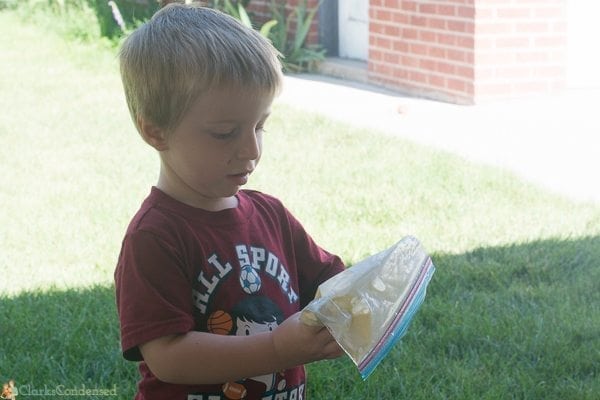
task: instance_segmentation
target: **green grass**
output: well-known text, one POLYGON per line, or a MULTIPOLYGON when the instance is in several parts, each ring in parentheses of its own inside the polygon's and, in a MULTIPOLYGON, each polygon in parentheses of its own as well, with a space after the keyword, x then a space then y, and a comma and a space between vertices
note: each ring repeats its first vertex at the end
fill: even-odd
MULTIPOLYGON (((351 263, 390 245, 408 233, 419 237, 432 255, 437 268, 424 303, 403 340, 364 383, 348 358, 309 365, 309 393, 313 399, 506 399, 595 399, 600 391, 600 206, 567 200, 520 181, 512 174, 375 132, 358 129, 278 104, 268 125, 264 157, 251 185, 281 198, 319 242, 351 263)), ((83 44, 66 40, 49 29, 22 23, 14 12, 0 11, 0 157, 2 161, 0 199, 0 384, 13 377, 18 385, 117 388, 119 398, 132 398, 137 378, 136 366, 120 358, 112 274, 126 224, 157 177, 157 157, 139 138, 133 128, 123 99, 113 48, 92 43, 83 44)))

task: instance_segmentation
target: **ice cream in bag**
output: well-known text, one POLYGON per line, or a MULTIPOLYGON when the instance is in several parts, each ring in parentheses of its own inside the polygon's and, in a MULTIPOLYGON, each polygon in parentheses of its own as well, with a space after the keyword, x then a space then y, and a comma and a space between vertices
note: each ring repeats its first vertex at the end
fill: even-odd
POLYGON ((366 379, 397 342, 405 333, 410 322, 423 301, 426 293, 426 288, 435 270, 433 263, 417 239, 411 236, 407 236, 389 248, 365 259, 326 281, 320 285, 314 300, 306 306, 302 312, 301 319, 305 324, 326 326, 340 345, 357 366, 363 379, 366 379))

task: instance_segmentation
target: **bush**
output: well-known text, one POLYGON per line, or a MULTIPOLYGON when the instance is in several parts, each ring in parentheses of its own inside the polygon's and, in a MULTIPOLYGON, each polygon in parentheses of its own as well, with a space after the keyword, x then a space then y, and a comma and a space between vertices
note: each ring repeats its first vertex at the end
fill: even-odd
MULTIPOLYGON (((15 9, 26 19, 45 23, 59 30, 69 38, 84 41, 92 41, 97 39, 106 38, 115 42, 123 35, 123 31, 115 19, 108 1, 102 0, 0 0, 0 8, 8 8, 15 9)), ((158 8, 158 3, 153 0, 118 0, 113 3, 117 5, 126 27, 132 27, 151 17, 158 8)))

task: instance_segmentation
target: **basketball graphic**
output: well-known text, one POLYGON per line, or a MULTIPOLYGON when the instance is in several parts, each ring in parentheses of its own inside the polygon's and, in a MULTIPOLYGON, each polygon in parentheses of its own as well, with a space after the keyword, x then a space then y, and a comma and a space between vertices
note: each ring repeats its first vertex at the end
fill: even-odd
POLYGON ((207 328, 210 333, 225 335, 229 334, 233 327, 233 322, 232 318, 228 313, 221 310, 217 310, 210 315, 207 322, 207 328))
POLYGON ((240 284, 245 293, 252 294, 256 293, 260 290, 261 284, 261 279, 257 271, 250 265, 245 265, 241 267, 240 276, 240 284))

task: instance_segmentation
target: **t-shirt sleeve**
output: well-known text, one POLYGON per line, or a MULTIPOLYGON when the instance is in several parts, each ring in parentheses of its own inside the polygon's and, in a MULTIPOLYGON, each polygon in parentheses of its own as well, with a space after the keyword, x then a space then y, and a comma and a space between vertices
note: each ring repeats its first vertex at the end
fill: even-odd
POLYGON ((313 300, 319 285, 330 278, 344 270, 345 266, 342 260, 337 256, 321 248, 305 230, 299 221, 288 211, 287 215, 292 231, 294 247, 294 251, 296 258, 299 278, 300 300, 300 307, 304 308, 309 302, 313 300))
POLYGON ((183 266, 182 257, 175 247, 151 232, 136 231, 127 235, 124 239, 115 275, 115 281, 117 308, 120 320, 121 344, 124 358, 133 361, 142 361, 139 345, 160 337, 188 332, 194 328, 194 322, 191 295, 191 283, 183 266))

